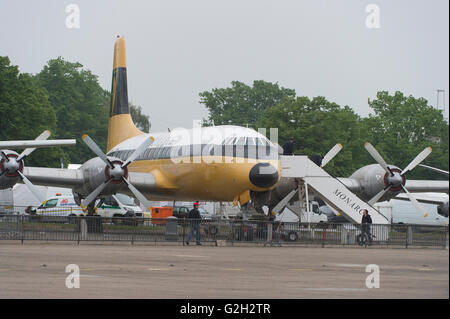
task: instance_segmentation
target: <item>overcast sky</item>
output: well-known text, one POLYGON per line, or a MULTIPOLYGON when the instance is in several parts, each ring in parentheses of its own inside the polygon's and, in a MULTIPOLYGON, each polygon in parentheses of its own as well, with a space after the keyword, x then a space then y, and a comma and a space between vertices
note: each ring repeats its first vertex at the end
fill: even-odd
MULTIPOLYGON (((0 56, 9 56, 13 65, 19 65, 21 72, 38 73, 48 60, 60 56, 72 62, 78 61, 97 75, 101 86, 110 91, 113 57, 113 46, 117 35, 123 35, 126 41, 129 97, 132 102, 143 107, 145 113, 151 117, 152 131, 166 131, 168 127, 192 127, 192 121, 208 115, 198 95, 202 91, 229 86, 234 79, 251 85, 254 80, 278 82, 280 86, 295 89, 297 94, 312 97, 320 95, 343 106, 348 105, 363 117, 370 112, 367 101, 374 98, 378 90, 401 91, 408 95, 426 98, 432 106, 437 106, 437 89, 445 89, 446 111, 448 115, 449 75, 449 0, 392 1, 332 0, 239 0, 75 1, 48 0, 34 1, 20 1, 0 0, 0 56), (80 11, 80 28, 67 28, 65 7, 70 4, 77 4, 80 11), (368 28, 366 24, 367 17, 377 15, 374 10, 366 11, 368 4, 375 4, 379 9, 379 28, 368 28)), ((442 92, 439 99, 440 109, 444 105, 442 92)), ((373 27, 376 20, 370 19, 373 27)))

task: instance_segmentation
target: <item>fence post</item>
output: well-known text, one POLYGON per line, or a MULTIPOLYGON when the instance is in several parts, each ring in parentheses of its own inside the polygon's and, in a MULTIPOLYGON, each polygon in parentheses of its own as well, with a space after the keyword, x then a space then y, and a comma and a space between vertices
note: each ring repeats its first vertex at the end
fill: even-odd
POLYGON ((18 217, 20 217, 20 229, 19 227, 22 236, 21 237, 21 242, 23 246, 24 238, 24 231, 23 218, 24 216, 22 215, 18 217))
POLYGON ((232 220, 230 221, 231 227, 231 244, 233 247, 234 243, 234 220, 232 220))
POLYGON ((132 235, 131 244, 134 245, 134 239, 137 225, 136 227, 136 223, 137 224, 132 216, 131 218, 130 216, 132 224, 134 227, 132 233, 132 235))
POLYGON ((443 233, 443 248, 445 249, 447 245, 446 246, 447 241, 446 236, 447 238, 447 232, 448 226, 444 226, 443 233))
POLYGON ((412 242, 412 229, 411 225, 407 225, 406 234, 406 248, 408 248, 408 244, 410 244, 410 238, 412 242))
POLYGON ((323 228, 323 235, 322 248, 326 247, 325 246, 326 236, 326 230, 323 226, 322 230, 323 228))

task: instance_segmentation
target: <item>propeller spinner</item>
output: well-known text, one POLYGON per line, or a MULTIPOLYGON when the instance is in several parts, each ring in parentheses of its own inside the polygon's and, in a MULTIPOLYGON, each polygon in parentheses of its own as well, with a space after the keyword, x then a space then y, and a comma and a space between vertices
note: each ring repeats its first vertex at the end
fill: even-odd
POLYGON ((405 187, 406 181, 405 174, 411 171, 425 159, 432 151, 431 147, 426 148, 420 153, 409 163, 405 169, 401 170, 397 168, 389 166, 375 148, 368 142, 366 142, 365 147, 368 152, 375 160, 386 172, 384 178, 384 182, 386 187, 383 189, 371 199, 367 202, 372 205, 378 201, 382 196, 390 190, 394 192, 402 190, 405 192, 410 200, 419 212, 421 212, 426 218, 428 214, 424 208, 408 191, 405 187))
MULTIPOLYGON (((36 148, 26 148, 19 156, 14 153, 6 154, 2 151, 0 151, 0 176, 4 175, 8 177, 14 178, 20 175, 20 177, 34 196, 42 203, 46 200, 46 196, 33 185, 23 173, 24 163, 24 159, 32 153, 36 148)), ((35 140, 37 141, 42 140, 47 140, 51 133, 47 130, 46 130, 38 136, 35 140)))

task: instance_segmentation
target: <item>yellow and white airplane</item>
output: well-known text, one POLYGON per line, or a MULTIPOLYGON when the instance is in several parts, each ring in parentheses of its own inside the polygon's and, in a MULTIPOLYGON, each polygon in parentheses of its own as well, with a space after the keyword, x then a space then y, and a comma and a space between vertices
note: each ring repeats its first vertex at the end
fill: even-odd
MULTIPOLYGON (((148 199, 155 200, 210 201, 233 201, 243 205, 251 201, 272 208, 297 186, 292 178, 283 178, 278 145, 252 129, 234 126, 194 127, 190 129, 180 129, 165 133, 144 133, 136 128, 131 117, 128 103, 125 42, 123 37, 118 37, 115 43, 112 82, 111 102, 106 155, 87 134, 83 136, 83 140, 97 156, 87 161, 78 169, 45 168, 41 167, 25 167, 22 156, 11 150, 1 150, 0 175, 0 189, 11 187, 21 179, 29 185, 36 184, 49 186, 71 188, 78 203, 93 210, 95 199, 118 193, 134 194, 145 206, 150 207, 148 199)), ((406 181, 405 175, 427 157, 432 150, 427 148, 403 171, 392 165, 387 165, 371 145, 367 143, 366 148, 378 163, 361 168, 349 178, 339 178, 340 182, 364 200, 378 201, 393 197, 403 190, 408 194, 405 185, 412 192, 448 192, 448 181, 406 181)), ((18 143, 9 143, 10 148, 19 147, 18 143)), ((332 156, 326 156, 326 161, 331 160, 332 156)), ((333 150, 333 157, 338 152, 333 150)))

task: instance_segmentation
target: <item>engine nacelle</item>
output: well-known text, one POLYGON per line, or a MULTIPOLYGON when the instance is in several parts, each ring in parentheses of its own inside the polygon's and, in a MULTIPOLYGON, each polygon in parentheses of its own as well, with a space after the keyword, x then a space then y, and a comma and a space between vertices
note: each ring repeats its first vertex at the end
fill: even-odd
POLYGON ((357 179, 361 188, 356 194, 364 200, 368 201, 381 191, 392 183, 394 184, 389 189, 378 201, 383 201, 391 199, 401 192, 401 185, 405 186, 406 180, 404 177, 398 177, 401 171, 397 166, 389 165, 395 176, 393 177, 388 173, 378 164, 370 164, 359 169, 350 176, 350 179, 357 179), (392 177, 399 180, 392 181, 392 177))
MULTIPOLYGON (((108 185, 101 191, 101 195, 107 196, 112 195, 116 193, 121 189, 125 187, 122 180, 115 180, 111 178, 114 173, 110 167, 106 165, 101 158, 97 157, 91 159, 86 162, 79 168, 83 173, 83 185, 79 187, 73 189, 73 193, 79 194, 81 197, 85 197, 94 191, 98 187, 102 184, 111 179, 108 185)), ((116 165, 120 165, 124 162, 117 158, 112 157, 108 157, 112 164, 116 165)), ((128 171, 125 169, 123 176, 127 178, 128 171)))
POLYGON ((18 161, 16 160, 19 156, 19 154, 13 151, 9 150, 0 150, 5 154, 9 161, 6 161, 3 156, 0 159, 0 190, 10 188, 14 186, 17 182, 22 181, 18 171, 23 172, 24 164, 23 160, 18 161))

